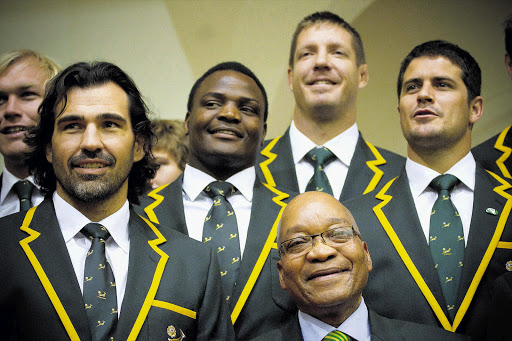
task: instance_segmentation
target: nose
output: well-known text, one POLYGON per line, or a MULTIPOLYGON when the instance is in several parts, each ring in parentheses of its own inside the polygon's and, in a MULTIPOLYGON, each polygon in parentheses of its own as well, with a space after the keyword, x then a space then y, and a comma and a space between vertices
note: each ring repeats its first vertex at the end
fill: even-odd
POLYGON ((322 49, 316 53, 315 64, 315 69, 329 69, 329 61, 328 52, 322 49))
POLYGON ((5 110, 3 110, 3 117, 8 120, 13 119, 22 115, 21 107, 19 99, 15 98, 17 97, 12 95, 7 98, 7 101, 5 105, 5 110))
POLYGON ((418 93, 417 98, 418 103, 421 104, 430 103, 434 101, 434 96, 432 87, 428 84, 423 84, 423 85, 418 93))
POLYGON ((97 151, 101 150, 103 146, 101 138, 100 133, 97 128, 93 125, 88 125, 85 129, 83 134, 82 137, 81 146, 80 146, 82 150, 93 151, 97 151))
POLYGON ((240 113, 240 111, 236 103, 230 102, 228 102, 223 106, 219 112, 218 117, 218 119, 223 120, 230 122, 240 122, 241 118, 240 113))
POLYGON ((326 243, 322 236, 318 235, 312 240, 313 246, 312 244, 312 249, 308 252, 307 257, 308 261, 313 262, 322 262, 334 258, 337 251, 332 247, 326 244, 326 243))

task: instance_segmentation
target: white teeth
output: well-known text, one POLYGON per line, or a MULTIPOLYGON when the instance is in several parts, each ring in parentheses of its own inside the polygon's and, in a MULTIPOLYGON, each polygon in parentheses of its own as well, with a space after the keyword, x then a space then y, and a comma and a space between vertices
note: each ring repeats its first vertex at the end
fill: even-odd
POLYGON ((330 85, 333 83, 329 81, 317 81, 313 83, 314 85, 319 84, 326 84, 330 85))
POLYGON ((101 168, 105 166, 101 163, 85 163, 87 164, 83 164, 78 167, 82 168, 101 168))
POLYGON ((218 131, 215 132, 218 133, 233 135, 236 136, 236 135, 233 131, 220 130, 218 131))
POLYGON ((9 127, 11 128, 6 128, 2 131, 4 131, 4 133, 8 134, 15 133, 27 130, 23 127, 9 127))

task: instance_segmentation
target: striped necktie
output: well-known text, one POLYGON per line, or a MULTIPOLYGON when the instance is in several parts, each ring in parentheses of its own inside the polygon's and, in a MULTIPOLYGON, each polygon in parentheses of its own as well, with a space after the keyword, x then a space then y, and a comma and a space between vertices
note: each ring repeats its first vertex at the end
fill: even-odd
POLYGON ((338 330, 334 330, 325 336, 322 340, 323 341, 351 341, 352 339, 351 337, 338 330))

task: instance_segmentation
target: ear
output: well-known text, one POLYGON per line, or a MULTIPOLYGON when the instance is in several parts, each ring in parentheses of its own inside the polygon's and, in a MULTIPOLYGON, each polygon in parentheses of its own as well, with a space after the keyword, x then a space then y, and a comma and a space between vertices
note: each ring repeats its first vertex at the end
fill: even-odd
POLYGON ((479 120, 482 115, 483 111, 483 98, 480 96, 476 96, 470 103, 470 124, 472 125, 477 121, 479 120))
POLYGON ((190 117, 190 113, 188 112, 187 111, 184 123, 184 131, 186 136, 188 136, 189 132, 188 126, 188 122, 190 117))
POLYGON ((506 53, 505 56, 505 64, 506 70, 510 79, 512 80, 512 60, 508 53, 506 53))
POLYGON ((290 91, 294 92, 293 91, 293 72, 292 68, 289 67, 287 73, 288 83, 290 91))
POLYGON ((141 136, 136 136, 134 146, 134 152, 133 161, 134 163, 139 161, 143 159, 145 155, 144 147, 144 143, 147 142, 145 138, 141 136))
POLYGON ((278 262, 277 260, 277 269, 278 269, 280 285, 282 289, 287 290, 286 285, 283 278, 283 269, 282 264, 280 259, 278 262))
POLYGON ((264 144, 265 139, 267 130, 267 123, 265 122, 263 126, 263 131, 262 133, 260 145, 263 146, 264 144))
POLYGON ((47 161, 51 164, 52 162, 53 156, 51 144, 50 143, 46 146, 45 151, 47 161))
POLYGON ((359 83, 359 87, 360 89, 366 86, 368 82, 369 78, 368 68, 367 64, 361 64, 358 68, 360 80, 359 83))
POLYGON ((363 242, 363 247, 365 255, 365 256, 367 259, 367 266, 368 272, 371 272, 373 268, 372 262, 368 248, 368 247, 366 243, 367 242, 363 242))

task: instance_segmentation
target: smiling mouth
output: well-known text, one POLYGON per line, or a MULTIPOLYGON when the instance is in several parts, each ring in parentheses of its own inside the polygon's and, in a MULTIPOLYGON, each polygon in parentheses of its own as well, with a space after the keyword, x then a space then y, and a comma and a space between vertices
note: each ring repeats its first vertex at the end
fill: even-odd
POLYGON ((316 80, 318 81, 313 81, 307 84, 312 85, 332 85, 336 84, 336 83, 329 80, 316 80))
POLYGON ((341 273, 346 271, 348 270, 338 269, 327 269, 325 270, 317 271, 312 274, 308 277, 308 280, 312 280, 318 278, 327 276, 341 273))
POLYGON ((27 128, 19 126, 14 126, 12 127, 8 127, 4 128, 0 131, 1 133, 6 135, 11 134, 20 133, 18 132, 23 132, 27 131, 27 128))
POLYGON ((242 135, 238 132, 234 130, 218 129, 214 129, 210 131, 211 134, 215 134, 230 135, 236 137, 242 138, 242 135))
POLYGON ((83 163, 85 164, 80 164, 75 167, 79 168, 88 169, 93 169, 102 168, 106 167, 106 165, 102 163, 83 163))

